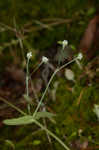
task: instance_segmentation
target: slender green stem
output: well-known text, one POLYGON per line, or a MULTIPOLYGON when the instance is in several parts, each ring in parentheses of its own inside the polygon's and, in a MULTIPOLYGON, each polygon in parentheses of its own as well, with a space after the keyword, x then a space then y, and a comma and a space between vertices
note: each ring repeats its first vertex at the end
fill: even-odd
POLYGON ((27 64, 26 69, 27 73, 26 76, 26 92, 28 97, 29 93, 28 86, 28 82, 29 78, 28 80, 29 76, 29 67, 28 69, 29 62, 29 58, 27 58, 27 64))
POLYGON ((77 58, 74 58, 74 59, 67 63, 61 66, 58 70, 58 72, 63 69, 63 68, 67 66, 73 62, 77 60, 77 58))
POLYGON ((81 64, 77 58, 76 61, 76 62, 79 68, 82 70, 83 68, 81 64))
MULTIPOLYGON (((28 87, 29 79, 29 71, 28 67, 29 63, 29 58, 27 58, 27 62, 26 66, 27 64, 26 69, 27 73, 26 74, 26 94, 28 98, 29 95, 29 85, 28 87)), ((29 115, 31 113, 30 110, 30 106, 29 102, 27 106, 28 110, 29 115)))
POLYGON ((74 58, 74 59, 67 63, 63 65, 59 68, 56 69, 52 75, 50 79, 44 92, 40 100, 40 102, 39 102, 37 107, 33 114, 33 116, 34 118, 36 114, 40 107, 45 96, 50 84, 57 72, 58 72, 65 67, 76 60, 78 58, 74 58))
POLYGON ((38 104, 38 105, 34 113, 33 112, 33 116, 34 118, 41 105, 47 91, 52 80, 56 74, 58 70, 56 69, 54 73, 52 75, 50 79, 44 92, 39 103, 38 104))
POLYGON ((40 62, 35 69, 34 69, 30 75, 30 76, 38 70, 39 68, 43 63, 41 60, 41 64, 40 62))
MULTIPOLYGON (((27 72, 26 77, 26 95, 29 96, 29 91, 28 87, 29 79, 30 79, 32 74, 38 70, 39 68, 43 63, 41 60, 41 63, 37 65, 37 66, 31 74, 29 77, 29 67, 28 69, 29 62, 29 58, 27 58, 27 64, 26 68, 27 72)), ((30 104, 28 104, 28 113, 31 114, 30 108, 30 104)))
POLYGON ((60 143, 66 150, 70 150, 68 146, 65 145, 63 141, 62 141, 53 133, 49 130, 36 120, 34 120, 34 123, 40 127, 41 127, 41 129, 45 130, 47 133, 60 143))

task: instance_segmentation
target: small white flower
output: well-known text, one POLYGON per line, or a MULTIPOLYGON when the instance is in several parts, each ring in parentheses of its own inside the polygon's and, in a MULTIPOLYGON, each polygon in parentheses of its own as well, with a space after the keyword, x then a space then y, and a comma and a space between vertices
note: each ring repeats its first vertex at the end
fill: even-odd
POLYGON ((68 41, 67 40, 63 40, 62 43, 63 49, 68 45, 68 41))
POLYGON ((27 54, 27 58, 30 59, 32 56, 32 52, 28 52, 27 54))
POLYGON ((47 57, 43 56, 42 58, 42 62, 46 64, 49 60, 47 57))
POLYGON ((77 59, 81 60, 83 57, 82 53, 79 53, 77 57, 77 59))

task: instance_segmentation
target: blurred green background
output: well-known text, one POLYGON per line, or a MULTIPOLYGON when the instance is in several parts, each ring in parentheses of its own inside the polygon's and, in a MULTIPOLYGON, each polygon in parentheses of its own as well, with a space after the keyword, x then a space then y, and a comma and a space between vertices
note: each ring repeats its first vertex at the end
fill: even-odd
MULTIPOLYGON (((71 44, 78 48, 80 41, 87 26, 89 22, 95 15, 98 10, 99 4, 99 0, 42 0, 1 0, 0 3, 0 75, 0 79, 2 82, 2 75, 6 69, 7 66, 17 64, 20 68, 25 69, 24 59, 28 51, 32 51, 33 59, 30 65, 36 64, 39 60, 39 56, 41 56, 56 44, 57 44, 57 41, 61 41, 65 39, 71 44)), ((86 77, 83 81, 78 81, 74 87, 75 91, 71 96, 71 92, 67 89, 69 84, 70 88, 73 84, 66 83, 64 78, 59 79, 58 80, 61 86, 57 90, 57 101, 55 102, 48 103, 48 106, 59 116, 55 118, 57 124, 53 124, 49 121, 47 121, 47 127, 59 137, 67 144, 73 149, 80 150, 80 146, 75 145, 76 140, 80 139, 80 144, 89 141, 89 146, 94 150, 99 150, 99 127, 96 116, 92 111, 93 104, 98 102, 99 95, 97 95, 98 91, 98 86, 96 82, 93 82, 93 87, 86 87, 85 85, 86 77), (79 96, 83 90, 85 90, 82 99, 83 99, 78 107, 74 104, 78 101, 79 96), (80 138, 78 134, 79 129, 82 129, 82 135, 80 138)), ((0 129, 0 150, 13 150, 11 149, 19 150, 63 150, 63 148, 54 140, 49 144, 46 133, 39 129, 34 125, 25 126, 21 127, 11 127, 2 125, 0 129)), ((76 69, 76 65, 71 66, 78 78, 81 72, 76 69)), ((57 78, 56 78, 54 82, 58 79, 57 78)))

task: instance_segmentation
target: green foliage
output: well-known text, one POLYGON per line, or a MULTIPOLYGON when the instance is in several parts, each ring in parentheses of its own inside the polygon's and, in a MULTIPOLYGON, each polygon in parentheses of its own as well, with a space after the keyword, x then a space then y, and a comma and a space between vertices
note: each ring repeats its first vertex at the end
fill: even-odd
POLYGON ((39 140, 34 140, 33 143, 33 145, 38 145, 42 142, 39 140))
POLYGON ((33 116, 27 115, 22 117, 10 119, 4 120, 3 123, 7 125, 25 125, 30 124, 34 122, 36 121, 34 120, 39 120, 41 118, 45 118, 45 117, 50 119, 51 118, 56 115, 53 114, 48 112, 37 112, 35 117, 33 119, 33 116))
MULTIPOLYGON (((66 39, 70 42, 68 43, 76 46, 74 47, 79 47, 79 42, 84 32, 89 20, 94 16, 97 7, 98 9, 99 1, 97 0, 88 1, 84 0, 66 0, 62 2, 61 0, 50 0, 46 2, 45 0, 33 0, 29 1, 21 0, 0 0, 0 22, 13 28, 15 28, 19 31, 25 26, 23 25, 30 23, 30 30, 33 26, 33 30, 28 33, 25 33, 27 37, 23 42, 24 47, 24 51, 26 54, 27 49, 31 49, 34 55, 33 60, 38 61, 36 58, 37 50, 42 51, 48 51, 46 50, 54 45, 58 41, 66 39), (54 23, 59 23, 59 20, 53 21, 43 21, 59 18, 62 19, 71 19, 70 23, 65 23, 54 26, 50 29, 41 28, 40 24, 37 24, 35 20, 38 20, 45 24, 54 23)), ((72 140, 76 140, 78 136, 78 130, 81 128, 85 137, 91 136, 92 139, 97 142, 99 138, 99 127, 96 116, 93 111, 94 105, 99 103, 99 99, 98 88, 94 82, 91 87, 86 86, 86 78, 80 81, 78 79, 82 71, 77 68, 77 65, 72 65, 71 67, 75 73, 75 77, 77 80, 76 84, 67 81, 64 77, 58 80, 59 84, 56 95, 56 101, 54 102, 50 100, 48 105, 56 114, 56 123, 54 127, 49 121, 47 125, 50 129, 57 135, 61 138, 66 137, 65 141, 72 142, 72 140), (79 105, 77 105, 80 93, 84 89, 79 105), (73 87, 73 92, 67 89, 72 89, 73 87)), ((45 134, 41 130, 39 131, 35 125, 27 125, 29 126, 15 127, 10 128, 4 126, 1 132, 0 149, 4 150, 8 150, 14 142, 16 150, 32 150, 37 150, 46 149, 51 150, 47 139, 45 134), (5 142, 9 144, 4 143, 5 139, 12 139, 5 142), (34 134, 31 133, 32 130, 34 134)), ((21 58, 22 58, 20 45, 15 41, 17 40, 16 33, 8 29, 7 27, 0 25, 0 53, 0 72, 2 72, 6 65, 11 64, 14 58, 12 54, 14 50, 15 58, 17 54, 21 58), (17 44, 12 44, 14 40, 17 44)), ((26 116, 16 119, 18 120, 6 120, 8 124, 25 124, 33 122, 32 116, 26 116)), ((38 119, 47 117, 48 118, 52 117, 55 115, 46 113, 40 112, 37 117, 38 119)), ((63 149, 53 140, 54 148, 58 150, 63 149)), ((20 58, 19 65, 23 61, 20 58)), ((34 63, 31 62, 31 67, 34 63)))
POLYGON ((25 116, 17 118, 4 120, 3 123, 7 125, 25 125, 30 124, 34 122, 33 116, 26 115, 28 116, 25 116))

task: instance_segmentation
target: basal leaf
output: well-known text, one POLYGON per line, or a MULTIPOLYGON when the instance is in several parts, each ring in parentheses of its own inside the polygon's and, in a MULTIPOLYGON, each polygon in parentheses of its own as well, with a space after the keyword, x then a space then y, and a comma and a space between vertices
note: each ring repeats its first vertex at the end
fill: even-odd
POLYGON ((41 118, 45 118, 46 116, 47 118, 51 118, 56 115, 49 112, 37 112, 36 116, 35 116, 35 118, 33 119, 33 116, 27 115, 26 116, 23 116, 18 118, 8 119, 3 121, 4 124, 6 124, 6 125, 27 125, 27 124, 30 124, 33 123, 37 119, 37 120, 41 118), (34 120, 35 119, 35 120, 34 120))
POLYGON ((28 115, 21 117, 17 118, 9 119, 3 121, 4 124, 9 125, 25 125, 30 124, 34 122, 33 116, 28 115))
POLYGON ((37 112, 36 117, 35 115, 35 119, 37 119, 37 120, 41 118, 45 118, 45 117, 50 119, 51 118, 57 115, 54 114, 49 112, 43 111, 41 112, 37 112))

